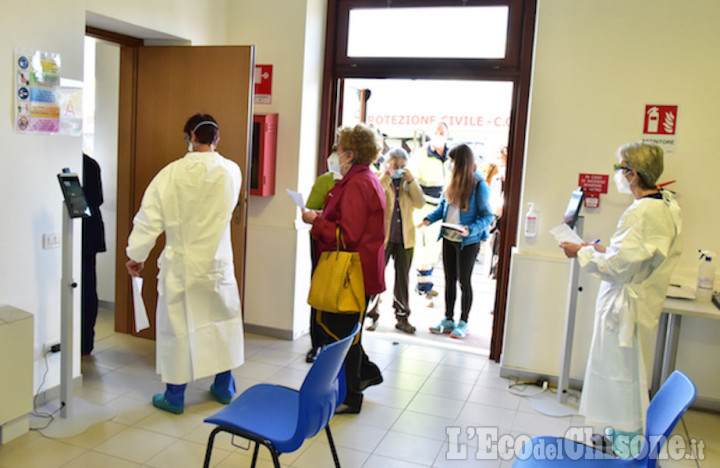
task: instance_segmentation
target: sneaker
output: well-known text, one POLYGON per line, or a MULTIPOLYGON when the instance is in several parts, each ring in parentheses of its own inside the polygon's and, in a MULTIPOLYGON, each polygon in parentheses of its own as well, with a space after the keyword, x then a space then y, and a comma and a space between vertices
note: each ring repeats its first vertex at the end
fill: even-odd
POLYGON ((428 292, 424 294, 424 296, 426 300, 426 307, 431 308, 435 307, 434 306, 434 297, 431 292, 428 292))
POLYGON ((165 397, 163 393, 158 393, 153 396, 152 402, 153 406, 159 409, 175 414, 182 414, 184 411, 184 407, 171 404, 165 397))
POLYGON ((451 334, 449 335, 453 338, 460 339, 465 337, 468 333, 467 324, 464 320, 460 320, 456 328, 452 330, 451 334))
POLYGON ((402 316, 397 318, 397 322, 395 326, 395 328, 406 333, 410 334, 415 333, 416 329, 416 327, 411 325, 408 321, 407 317, 402 316))
POLYGON ((455 327, 454 321, 446 318, 443 318, 439 325, 429 328, 429 331, 434 334, 447 334, 452 332, 455 327))

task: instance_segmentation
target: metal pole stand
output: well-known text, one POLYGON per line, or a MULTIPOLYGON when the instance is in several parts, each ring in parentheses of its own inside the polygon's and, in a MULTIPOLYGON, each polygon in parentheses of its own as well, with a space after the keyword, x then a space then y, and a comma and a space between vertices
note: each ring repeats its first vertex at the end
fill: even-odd
POLYGON ((115 416, 115 412, 106 406, 98 406, 73 396, 73 335, 74 325, 73 294, 78 284, 72 279, 73 267, 73 220, 63 202, 62 245, 61 302, 61 342, 60 351, 61 355, 60 388, 60 418, 53 420, 45 429, 39 430, 43 435, 53 438, 59 438, 72 437, 83 432, 91 425, 108 420, 115 416))
MULTIPOLYGON (((569 388, 569 380, 576 316, 578 294, 580 290, 578 283, 580 267, 577 258, 573 258, 570 264, 569 285, 566 310, 557 392, 555 396, 545 395, 541 398, 533 398, 533 408, 543 414, 559 417, 570 416, 578 414, 579 395, 575 395, 569 388), (571 392, 578 399, 569 400, 571 392)), ((583 237, 584 217, 578 216, 575 226, 575 230, 578 236, 583 237)))

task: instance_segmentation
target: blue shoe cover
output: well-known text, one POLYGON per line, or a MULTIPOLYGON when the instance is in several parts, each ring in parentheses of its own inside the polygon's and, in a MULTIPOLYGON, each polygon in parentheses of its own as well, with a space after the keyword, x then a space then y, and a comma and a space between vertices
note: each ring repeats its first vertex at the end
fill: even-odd
POLYGON ((153 396, 152 403, 154 407, 167 411, 174 414, 182 414, 184 410, 184 406, 177 406, 172 404, 166 400, 165 396, 161 393, 158 393, 153 396))

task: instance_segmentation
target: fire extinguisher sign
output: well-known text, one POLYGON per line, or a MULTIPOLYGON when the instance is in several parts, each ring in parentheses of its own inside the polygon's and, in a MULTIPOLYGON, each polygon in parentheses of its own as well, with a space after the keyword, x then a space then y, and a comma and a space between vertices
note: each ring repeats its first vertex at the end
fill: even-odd
POLYGON ((678 106, 658 105, 645 105, 645 116, 643 133, 647 134, 664 135, 675 135, 675 131, 677 119, 677 112, 678 106))
POLYGON ((673 152, 675 145, 678 110, 678 105, 659 105, 651 104, 645 106, 643 132, 643 136, 642 141, 648 143, 655 143, 662 147, 666 153, 673 152))

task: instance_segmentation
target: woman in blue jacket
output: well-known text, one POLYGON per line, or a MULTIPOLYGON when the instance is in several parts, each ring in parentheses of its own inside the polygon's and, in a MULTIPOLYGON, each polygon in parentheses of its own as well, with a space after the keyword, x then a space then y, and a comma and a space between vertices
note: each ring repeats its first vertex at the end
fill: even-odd
POLYGON ((449 155, 453 165, 451 180, 437 208, 427 216, 418 227, 423 227, 442 219, 443 225, 440 236, 443 241, 443 263, 446 287, 445 295, 446 305, 445 318, 436 326, 430 328, 430 332, 437 334, 449 333, 452 338, 464 338, 468 332, 467 323, 473 297, 471 282, 471 275, 480 246, 480 242, 488 238, 487 229, 493 219, 493 215, 489 203, 489 189, 482 177, 476 171, 474 156, 470 147, 463 144, 453 148, 449 155), (461 317, 456 325, 454 319, 454 308, 458 279, 460 283, 461 295, 461 317))

